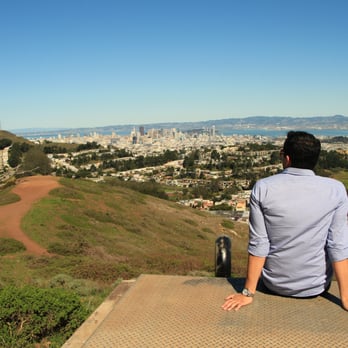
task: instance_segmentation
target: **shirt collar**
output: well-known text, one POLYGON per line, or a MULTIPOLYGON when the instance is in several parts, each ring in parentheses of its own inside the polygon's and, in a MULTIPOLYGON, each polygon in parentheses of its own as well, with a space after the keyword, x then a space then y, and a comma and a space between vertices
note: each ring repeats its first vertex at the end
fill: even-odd
POLYGON ((314 176, 315 174, 312 170, 308 169, 304 169, 292 167, 287 167, 289 168, 285 168, 283 171, 284 174, 298 175, 307 176, 314 176))

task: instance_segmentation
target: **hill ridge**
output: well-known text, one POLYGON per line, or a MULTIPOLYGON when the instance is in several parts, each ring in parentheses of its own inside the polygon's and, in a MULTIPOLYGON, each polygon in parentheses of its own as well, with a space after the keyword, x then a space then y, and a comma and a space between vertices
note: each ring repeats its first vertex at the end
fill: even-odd
POLYGON ((170 122, 147 123, 131 124, 119 124, 102 126, 90 127, 63 128, 45 129, 41 128, 19 129, 12 130, 15 134, 42 133, 73 132, 101 131, 129 132, 135 127, 144 126, 147 128, 176 128, 184 131, 196 128, 210 127, 215 126, 219 131, 226 129, 235 127, 239 128, 248 126, 252 126, 256 129, 260 128, 277 129, 281 127, 286 128, 303 128, 314 129, 318 128, 331 129, 348 129, 348 117, 343 115, 323 116, 298 117, 286 116, 263 116, 251 116, 239 118, 225 118, 212 120, 202 121, 170 122))

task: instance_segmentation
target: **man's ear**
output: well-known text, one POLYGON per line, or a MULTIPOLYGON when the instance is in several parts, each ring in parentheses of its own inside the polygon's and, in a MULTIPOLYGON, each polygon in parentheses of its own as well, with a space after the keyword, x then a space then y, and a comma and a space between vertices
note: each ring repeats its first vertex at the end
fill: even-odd
POLYGON ((284 158, 284 167, 286 168, 291 166, 291 160, 289 156, 287 155, 285 155, 284 158))

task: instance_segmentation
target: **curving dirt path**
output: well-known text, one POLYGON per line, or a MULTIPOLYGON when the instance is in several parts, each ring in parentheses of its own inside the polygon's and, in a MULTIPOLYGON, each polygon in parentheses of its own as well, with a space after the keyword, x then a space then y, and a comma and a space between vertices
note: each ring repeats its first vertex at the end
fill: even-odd
POLYGON ((34 202, 38 201, 49 193, 53 189, 59 186, 58 178, 51 176, 33 176, 18 180, 17 185, 13 188, 12 192, 20 196, 21 200, 15 203, 3 206, 0 206, 0 237, 12 238, 22 242, 28 250, 26 252, 37 255, 49 255, 46 249, 45 249, 28 237, 22 230, 20 226, 22 219, 32 206, 34 202))

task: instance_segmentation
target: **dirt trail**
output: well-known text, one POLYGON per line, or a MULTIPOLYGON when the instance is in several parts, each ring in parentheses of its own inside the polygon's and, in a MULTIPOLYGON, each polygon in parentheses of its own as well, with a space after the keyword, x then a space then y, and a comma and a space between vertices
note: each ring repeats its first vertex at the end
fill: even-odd
POLYGON ((46 249, 45 249, 35 242, 30 239, 22 230, 20 226, 22 219, 35 202, 47 195, 51 190, 59 186, 58 178, 51 176, 32 176, 34 177, 29 177, 18 180, 17 185, 13 188, 12 192, 20 196, 21 200, 15 203, 3 206, 0 206, 0 237, 12 238, 22 242, 28 250, 26 252, 37 255, 49 255, 46 249))

